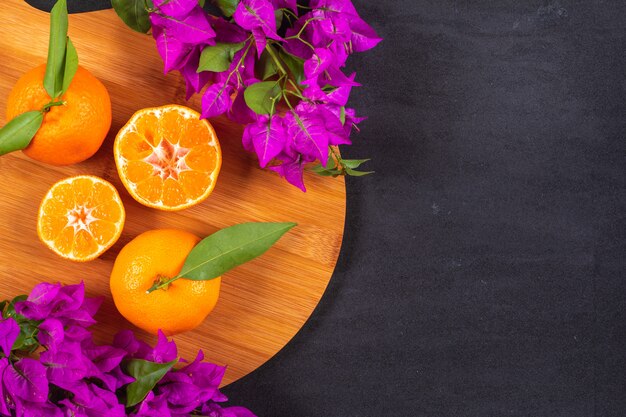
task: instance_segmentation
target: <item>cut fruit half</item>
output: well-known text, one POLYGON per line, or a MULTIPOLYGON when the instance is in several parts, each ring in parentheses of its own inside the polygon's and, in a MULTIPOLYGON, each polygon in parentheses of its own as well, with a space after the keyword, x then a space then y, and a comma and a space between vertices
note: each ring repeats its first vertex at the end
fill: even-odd
POLYGON ((112 184, 98 177, 86 175, 81 175, 62 180, 53 185, 44 197, 39 208, 37 230, 39 238, 53 251, 64 258, 80 262, 95 259, 112 246, 120 236, 125 222, 125 211, 118 192, 112 184))
POLYGON ((118 133, 114 145, 114 154, 118 172, 123 184, 134 199, 146 206, 169 211, 180 210, 200 203, 210 195, 216 183, 222 160, 219 142, 212 126, 207 120, 201 120, 198 112, 183 106, 175 105, 169 105, 161 107, 138 110, 118 133))

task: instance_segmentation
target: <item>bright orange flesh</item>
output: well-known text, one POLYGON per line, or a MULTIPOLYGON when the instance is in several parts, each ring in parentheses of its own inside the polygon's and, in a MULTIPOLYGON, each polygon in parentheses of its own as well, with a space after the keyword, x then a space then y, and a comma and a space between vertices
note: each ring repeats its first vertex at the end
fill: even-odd
POLYGON ((115 262, 110 279, 110 289, 117 309, 125 318, 138 327, 155 335, 160 328, 167 336, 193 329, 198 326, 213 309, 218 300, 221 278, 217 278, 207 281, 197 281, 181 278, 161 289, 146 293, 156 280, 174 277, 179 273, 188 254, 200 239, 196 236, 186 231, 166 229, 145 232, 128 243, 120 252, 115 262))
POLYGON ((38 236, 49 248, 62 257, 76 261, 88 261, 96 258, 108 249, 118 240, 123 228, 125 217, 124 207, 117 191, 111 184, 101 178, 85 175, 65 179, 54 184, 42 200, 39 210, 37 228, 38 236))
POLYGON ((199 113, 186 107, 175 105, 168 105, 163 107, 143 109, 134 114, 127 124, 119 132, 114 143, 114 154, 119 175, 128 192, 140 203, 153 208, 172 211, 190 207, 205 200, 213 190, 221 167, 221 152, 218 140, 212 127, 207 120, 201 120, 199 113))
MULTIPOLYGON (((54 165, 69 165, 83 161, 95 154, 102 144, 111 126, 111 102, 106 87, 86 69, 79 67, 67 91, 61 98, 66 104, 53 107, 45 114, 43 123, 29 145, 23 152, 32 159, 54 165)), ((42 85, 46 66, 42 65, 24 74, 16 83, 7 100, 7 121, 27 111, 39 110, 52 100, 42 85)))

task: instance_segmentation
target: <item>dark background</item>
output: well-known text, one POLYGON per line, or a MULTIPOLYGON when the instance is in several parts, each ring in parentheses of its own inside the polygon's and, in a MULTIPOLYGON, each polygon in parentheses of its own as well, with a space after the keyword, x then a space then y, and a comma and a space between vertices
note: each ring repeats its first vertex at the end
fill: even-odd
MULTIPOLYGON (((233 403, 248 406, 261 417, 453 417, 494 416, 565 417, 626 415, 626 261, 626 164, 626 3, 622 0, 541 1, 505 0, 414 0, 376 1, 354 0, 358 10, 385 39, 374 51, 352 57, 351 65, 364 87, 353 92, 352 105, 370 117, 345 153, 351 157, 372 157, 373 176, 348 180, 348 206, 346 234, 338 266, 328 290, 309 322, 287 347, 260 369, 225 389, 233 403)), ((108 0, 68 0, 72 11, 106 8, 108 0)), ((34 5, 49 9, 52 0, 29 0, 34 5)))

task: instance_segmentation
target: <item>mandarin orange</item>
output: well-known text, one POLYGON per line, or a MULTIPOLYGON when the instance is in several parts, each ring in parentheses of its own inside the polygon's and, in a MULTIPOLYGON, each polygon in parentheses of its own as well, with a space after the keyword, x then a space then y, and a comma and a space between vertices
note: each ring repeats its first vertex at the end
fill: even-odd
POLYGON ((97 176, 81 175, 62 180, 53 185, 44 197, 39 208, 37 227, 38 236, 49 248, 62 257, 75 261, 88 261, 96 258, 113 245, 121 235, 125 219, 125 211, 119 195, 113 185, 97 176))
MULTIPOLYGON (((101 146, 111 126, 111 101, 105 85, 80 65, 67 91, 61 98, 65 105, 52 107, 44 116, 42 125, 28 146, 23 151, 27 156, 38 161, 54 165, 68 165, 84 161, 95 154, 101 146)), ((39 110, 52 100, 42 85, 46 66, 42 65, 26 73, 17 81, 8 98, 7 105, 7 121, 27 111, 39 110)))
POLYGON ((212 126, 207 120, 201 120, 198 112, 180 105, 167 105, 161 107, 144 109, 135 113, 124 127, 118 132, 114 145, 114 154, 119 176, 128 191, 135 200, 149 207, 170 211, 184 209, 200 203, 210 195, 216 183, 222 160, 219 142, 212 126))
POLYGON ((167 336, 193 329, 198 326, 214 308, 218 299, 221 282, 220 277, 207 281, 197 281, 181 278, 160 289, 147 293, 148 289, 157 281, 166 280, 175 276, 180 272, 189 253, 200 240, 196 235, 185 231, 170 229, 160 229, 145 232, 136 237, 121 250, 114 264, 110 279, 110 290, 117 309, 126 319, 138 327, 155 335, 160 328, 167 336))

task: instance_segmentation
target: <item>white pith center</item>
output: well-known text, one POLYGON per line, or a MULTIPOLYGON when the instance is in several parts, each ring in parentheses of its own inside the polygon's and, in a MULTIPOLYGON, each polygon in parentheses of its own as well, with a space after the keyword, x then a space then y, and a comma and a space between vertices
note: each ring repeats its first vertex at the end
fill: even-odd
POLYGON ((68 212, 66 216, 67 220, 67 227, 73 227, 75 235, 79 230, 84 230, 89 232, 89 225, 94 221, 98 219, 92 215, 93 208, 89 208, 83 205, 78 205, 68 212))
POLYGON ((190 149, 183 147, 178 144, 172 144, 163 138, 158 145, 152 148, 152 153, 143 159, 153 167, 153 176, 158 176, 164 180, 171 178, 178 181, 179 173, 190 170, 185 160, 186 155, 190 152, 190 149))

